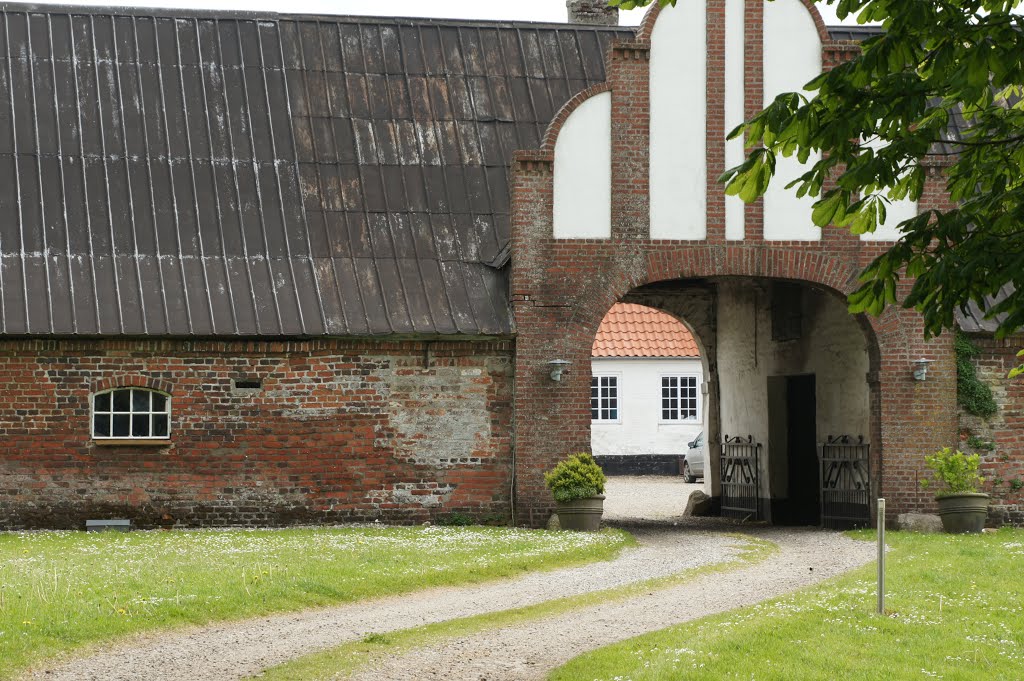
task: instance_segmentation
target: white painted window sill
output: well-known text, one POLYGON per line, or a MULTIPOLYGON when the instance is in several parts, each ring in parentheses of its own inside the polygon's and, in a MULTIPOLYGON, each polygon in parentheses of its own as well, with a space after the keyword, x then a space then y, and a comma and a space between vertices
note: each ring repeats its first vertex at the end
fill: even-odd
POLYGON ((170 438, 151 438, 147 439, 139 438, 95 438, 91 441, 98 446, 131 446, 154 447, 160 447, 167 446, 171 444, 170 438))

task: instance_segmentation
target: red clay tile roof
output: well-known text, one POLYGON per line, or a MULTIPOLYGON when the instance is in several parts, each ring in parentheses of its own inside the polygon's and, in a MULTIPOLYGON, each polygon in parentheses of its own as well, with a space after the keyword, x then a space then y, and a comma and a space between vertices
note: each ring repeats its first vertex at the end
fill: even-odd
POLYGON ((601 323, 593 345, 592 356, 597 357, 699 357, 699 351, 692 335, 686 326, 668 314, 655 309, 635 304, 617 303, 609 311, 601 323))

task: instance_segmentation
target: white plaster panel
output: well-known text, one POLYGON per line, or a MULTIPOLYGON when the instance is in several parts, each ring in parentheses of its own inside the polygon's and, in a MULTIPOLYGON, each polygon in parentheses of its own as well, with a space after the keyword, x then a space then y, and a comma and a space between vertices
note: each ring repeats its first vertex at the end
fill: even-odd
POLYGON ((903 221, 915 217, 918 213, 918 205, 916 201, 905 199, 892 201, 886 206, 886 220, 876 228, 874 232, 860 235, 861 241, 896 241, 902 236, 902 232, 896 227, 903 221))
MULTIPOLYGON (((745 121, 745 89, 744 85, 745 71, 745 37, 744 20, 745 0, 726 0, 725 11, 725 89, 724 112, 725 130, 726 134, 745 121)), ((736 196, 727 196, 725 200, 725 226, 727 239, 740 240, 745 237, 744 202, 736 196)), ((744 141, 741 137, 726 142, 725 163, 727 168, 735 167, 743 162, 745 156, 744 141)))
MULTIPOLYGON (((873 232, 860 235, 861 241, 897 241, 903 233, 896 227, 903 221, 918 215, 918 202, 908 199, 894 201, 890 201, 886 206, 886 220, 873 232)), ((885 146, 883 142, 876 140, 870 140, 866 145, 877 150, 885 146)))
POLYGON ((572 112, 561 128, 554 148, 553 223, 554 238, 574 239, 587 238, 611 238, 611 94, 606 92, 590 97, 572 112))
MULTIPOLYGON (((764 104, 768 105, 782 92, 799 92, 805 84, 821 73, 821 41, 811 14, 800 0, 774 0, 764 2, 763 70, 764 104)), ((776 167, 776 174, 764 197, 764 240, 820 240, 822 231, 811 220, 813 201, 812 197, 797 198, 794 191, 785 189, 787 184, 805 172, 804 166, 794 157, 778 157, 776 167)), ((808 160, 808 166, 820 159, 820 154, 814 154, 808 160)))
MULTIPOLYGON (((690 374, 699 376, 704 383, 702 363, 699 358, 592 358, 592 375, 613 374, 619 375, 620 419, 618 423, 591 422, 592 453, 600 455, 685 454, 689 443, 703 430, 703 420, 678 423, 663 423, 660 419, 661 395, 661 375, 666 374, 690 374)), ((703 417, 705 402, 703 394, 700 409, 703 417)))
POLYGON ((658 17, 652 35, 650 62, 650 236, 654 239, 705 239, 707 234, 706 209, 707 177, 706 144, 706 4, 700 0, 687 0, 674 7, 666 6, 658 17))

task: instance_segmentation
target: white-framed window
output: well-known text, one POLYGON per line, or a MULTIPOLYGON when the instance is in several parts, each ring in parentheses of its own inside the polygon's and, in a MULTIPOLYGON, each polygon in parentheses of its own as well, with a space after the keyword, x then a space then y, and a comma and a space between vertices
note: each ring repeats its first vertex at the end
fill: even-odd
POLYGON ((592 375, 591 388, 591 411, 592 421, 599 422, 618 422, 620 418, 620 403, 619 386, 620 380, 618 375, 592 375))
POLYGON ((682 374, 680 375, 661 375, 661 422, 667 422, 700 421, 700 377, 696 375, 682 374))
POLYGON ((97 393, 92 397, 92 438, 97 439, 119 439, 164 440, 170 437, 170 396, 165 393, 150 389, 134 388, 117 388, 97 393))

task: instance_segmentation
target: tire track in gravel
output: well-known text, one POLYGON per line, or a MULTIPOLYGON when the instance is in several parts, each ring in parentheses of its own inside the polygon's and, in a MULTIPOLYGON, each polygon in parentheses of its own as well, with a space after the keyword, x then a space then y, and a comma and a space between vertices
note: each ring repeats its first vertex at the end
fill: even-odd
POLYGON ((870 562, 875 557, 873 544, 853 540, 840 533, 806 530, 766 530, 756 534, 779 545, 781 551, 762 563, 721 574, 712 574, 675 587, 620 602, 610 602, 523 624, 458 638, 391 658, 350 678, 362 681, 525 681, 545 679, 550 671, 581 653, 648 632, 766 600, 824 580, 870 562))

